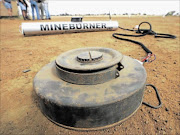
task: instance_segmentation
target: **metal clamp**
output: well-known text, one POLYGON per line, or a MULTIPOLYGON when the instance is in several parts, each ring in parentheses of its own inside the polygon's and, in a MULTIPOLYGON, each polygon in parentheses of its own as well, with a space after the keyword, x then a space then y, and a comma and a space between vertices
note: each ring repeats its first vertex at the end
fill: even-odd
POLYGON ((146 86, 150 86, 155 90, 157 98, 159 102, 159 105, 157 106, 153 106, 145 102, 143 102, 141 103, 149 107, 156 109, 160 108, 162 106, 162 102, 161 101, 160 96, 157 89, 154 85, 150 84, 146 84, 146 86))
POLYGON ((124 67, 121 63, 120 61, 118 64, 117 70, 119 71, 123 69, 124 67))
POLYGON ((140 62, 147 62, 151 63, 152 62, 155 60, 156 60, 156 55, 154 54, 148 53, 147 57, 146 57, 140 62), (152 55, 154 58, 152 60, 152 55))

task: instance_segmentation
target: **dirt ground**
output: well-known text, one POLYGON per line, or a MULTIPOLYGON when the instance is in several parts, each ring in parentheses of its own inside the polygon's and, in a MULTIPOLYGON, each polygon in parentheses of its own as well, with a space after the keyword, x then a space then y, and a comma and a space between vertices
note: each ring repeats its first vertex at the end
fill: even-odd
MULTIPOLYGON (((112 35, 114 32, 130 34, 135 34, 130 32, 119 29, 115 31, 94 32, 66 34, 39 36, 24 37, 19 31, 19 26, 24 21, 20 19, 8 20, 10 19, 1 19, 0 22, 1 27, 0 30, 1 55, 0 66, 0 95, 1 93, 0 116, 1 120, 0 127, 0 135, 10 134, 45 135, 53 134, 66 135, 100 135, 113 134, 117 135, 132 134, 166 134, 171 135, 180 134, 179 124, 180 122, 180 97, 179 93, 180 89, 180 32, 180 21, 179 17, 130 17, 113 17, 112 20, 116 20, 119 22, 119 26, 126 28, 131 28, 143 21, 147 21, 151 23, 154 31, 161 33, 167 33, 177 35, 176 39, 155 38, 150 35, 138 38, 134 37, 130 37, 130 38, 144 43, 157 57, 156 61, 144 65, 147 72, 147 83, 153 84, 158 88, 163 104, 161 108, 157 109, 152 109, 144 105, 130 118, 121 124, 111 128, 97 131, 75 131, 66 129, 58 126, 49 121, 41 112, 38 106, 38 102, 33 89, 33 79, 38 71, 45 65, 56 59, 57 56, 62 53, 69 50, 82 47, 95 47, 95 46, 112 48, 124 54, 137 59, 140 59, 145 56, 145 52, 137 45, 125 41, 121 41, 113 38, 112 35), (27 69, 32 70, 25 73, 22 72, 27 69)), ((155 93, 152 89, 147 89, 143 100, 154 105, 158 104, 155 93)), ((108 17, 84 17, 85 21, 108 20, 108 17)), ((70 21, 70 17, 54 17, 51 21, 70 21)))

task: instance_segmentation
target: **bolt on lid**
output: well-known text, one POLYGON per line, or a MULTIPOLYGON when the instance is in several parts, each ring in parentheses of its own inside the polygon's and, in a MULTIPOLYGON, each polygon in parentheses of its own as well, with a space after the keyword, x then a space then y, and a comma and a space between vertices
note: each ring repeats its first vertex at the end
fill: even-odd
POLYGON ((56 64, 57 66, 66 70, 81 71, 89 71, 105 69, 113 66, 119 63, 121 60, 123 56, 121 53, 115 50, 109 48, 97 47, 87 47, 89 48, 84 48, 76 49, 69 51, 66 52, 58 56, 56 60, 56 64))

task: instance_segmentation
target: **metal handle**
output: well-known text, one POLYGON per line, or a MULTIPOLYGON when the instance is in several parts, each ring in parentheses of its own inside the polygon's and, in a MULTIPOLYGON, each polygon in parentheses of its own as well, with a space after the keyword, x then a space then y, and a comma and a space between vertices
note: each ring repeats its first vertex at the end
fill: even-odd
POLYGON ((153 106, 145 102, 143 102, 141 103, 149 107, 156 109, 160 108, 162 106, 162 102, 161 101, 160 96, 157 89, 154 85, 150 84, 146 84, 146 86, 150 86, 155 90, 157 98, 159 102, 159 105, 157 106, 153 106))

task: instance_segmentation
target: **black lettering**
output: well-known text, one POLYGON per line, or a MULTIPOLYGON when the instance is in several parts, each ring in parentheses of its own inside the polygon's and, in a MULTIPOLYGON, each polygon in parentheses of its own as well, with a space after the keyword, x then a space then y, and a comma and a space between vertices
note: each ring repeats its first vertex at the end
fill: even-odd
POLYGON ((83 29, 89 29, 88 24, 86 23, 83 24, 83 29))
POLYGON ((44 27, 44 25, 40 25, 41 31, 49 31, 49 27, 47 23, 44 27))
POLYGON ((53 30, 53 25, 52 24, 50 25, 52 32, 53 30))
POLYGON ((90 25, 90 29, 94 29, 95 27, 95 23, 91 24, 90 25))
POLYGON ((96 28, 100 28, 100 24, 98 23, 96 23, 96 28))
POLYGON ((69 24, 69 28, 71 29, 75 29, 75 28, 74 24, 69 24))
POLYGON ((68 30, 68 28, 67 24, 62 24, 63 30, 68 30))
POLYGON ((59 26, 55 24, 54 25, 54 30, 61 30, 61 25, 59 23, 59 26))
POLYGON ((82 29, 82 25, 79 23, 80 24, 76 24, 76 28, 78 29, 82 29))
POLYGON ((102 28, 106 28, 106 23, 102 23, 102 28))

